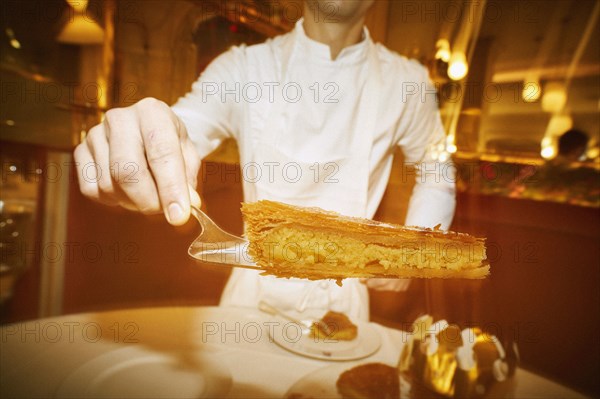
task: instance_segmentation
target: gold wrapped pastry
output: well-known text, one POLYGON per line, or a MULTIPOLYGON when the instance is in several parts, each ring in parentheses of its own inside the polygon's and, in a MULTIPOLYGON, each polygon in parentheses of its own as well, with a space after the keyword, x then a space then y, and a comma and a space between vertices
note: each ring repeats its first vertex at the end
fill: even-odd
POLYGON ((449 325, 444 319, 431 324, 432 317, 425 315, 416 320, 408 343, 402 352, 399 363, 399 371, 411 381, 411 391, 418 397, 423 397, 474 398, 482 397, 493 386, 501 389, 503 382, 507 380, 517 363, 515 363, 511 372, 503 346, 495 336, 485 334, 480 328, 466 328, 461 331, 457 325, 449 325), (409 359, 405 358, 409 352, 411 354, 409 359), (428 327, 424 334, 423 327, 428 327), (426 388, 425 393, 419 391, 426 388))

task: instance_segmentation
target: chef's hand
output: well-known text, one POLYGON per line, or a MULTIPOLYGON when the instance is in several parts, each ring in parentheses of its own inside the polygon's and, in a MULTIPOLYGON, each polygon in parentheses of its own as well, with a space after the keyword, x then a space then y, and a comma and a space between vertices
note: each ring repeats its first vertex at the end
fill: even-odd
POLYGON ((85 140, 76 147, 74 154, 81 192, 88 197, 108 205, 118 205, 147 214, 163 212, 171 225, 183 225, 190 217, 190 204, 200 206, 200 198, 195 190, 198 172, 201 161, 188 135, 184 124, 164 102, 151 98, 146 98, 127 108, 117 108, 107 111, 103 122, 90 129, 85 140))
POLYGON ((410 279, 395 279, 373 278, 367 279, 360 279, 368 288, 373 289, 379 291, 387 291, 402 292, 407 290, 410 285, 410 279))

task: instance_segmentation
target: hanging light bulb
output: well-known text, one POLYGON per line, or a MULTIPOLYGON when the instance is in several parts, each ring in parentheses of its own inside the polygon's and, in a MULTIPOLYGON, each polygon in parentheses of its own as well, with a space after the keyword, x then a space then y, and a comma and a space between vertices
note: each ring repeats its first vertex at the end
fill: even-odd
POLYGON ((544 137, 557 137, 561 135, 573 127, 573 121, 570 115, 566 114, 554 114, 551 118, 548 124, 544 137))
POLYGON ((549 121, 547 128, 541 143, 541 156, 546 159, 551 159, 555 157, 557 153, 557 138, 573 127, 573 121, 570 115, 566 114, 554 114, 549 121))
POLYGON ((522 97, 525 102, 534 102, 538 100, 541 96, 542 90, 539 81, 536 77, 533 77, 525 79, 522 92, 522 97))
POLYGON ((70 44, 83 45, 102 44, 104 40, 104 32, 97 22, 86 16, 85 12, 88 4, 87 0, 66 0, 75 11, 73 16, 69 15, 69 20, 56 39, 60 42, 70 44))
POLYGON ((445 150, 450 154, 452 154, 456 153, 457 149, 457 147, 455 143, 455 138, 454 134, 449 134, 446 139, 446 143, 445 150))
POLYGON ((555 157, 556 155, 556 141, 553 137, 549 136, 546 136, 542 139, 541 144, 541 153, 540 151, 541 156, 545 159, 551 159, 555 157))
POLYGON ((600 148, 596 142, 595 144, 589 145, 588 144, 588 149, 585 154, 585 158, 593 160, 600 156, 600 148))
POLYGON ((88 4, 88 0, 66 0, 66 1, 75 11, 76 12, 81 14, 85 12, 86 9, 88 4))
POLYGON ((542 107, 543 111, 547 112, 556 113, 560 113, 563 109, 566 104, 567 100, 567 95, 565 85, 561 82, 550 82, 545 85, 544 90, 544 94, 542 97, 542 107))
POLYGON ((435 58, 447 63, 450 61, 451 54, 449 41, 446 39, 439 39, 436 43, 436 51, 435 58))
POLYGON ((450 157, 450 153, 446 152, 448 151, 444 151, 440 153, 437 159, 438 159, 438 161, 443 163, 447 161, 450 157))
POLYGON ((14 32, 11 28, 7 28, 5 31, 9 39, 9 42, 12 47, 16 49, 20 49, 21 48, 21 44, 17 39, 15 36, 14 32))
POLYGON ((468 66, 464 52, 453 52, 450 58, 448 69, 448 76, 453 80, 457 81, 463 79, 467 75, 468 71, 468 66))
POLYGON ((545 159, 551 159, 555 157, 556 153, 556 151, 553 145, 548 145, 550 146, 542 147, 541 154, 541 156, 545 159))

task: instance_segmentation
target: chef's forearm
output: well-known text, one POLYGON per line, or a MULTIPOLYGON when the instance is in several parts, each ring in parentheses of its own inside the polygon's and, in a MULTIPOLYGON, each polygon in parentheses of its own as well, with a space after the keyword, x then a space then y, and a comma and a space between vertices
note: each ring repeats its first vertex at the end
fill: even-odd
POLYGON ((241 72, 245 67, 244 47, 233 47, 214 60, 191 86, 191 90, 171 106, 172 110, 186 126, 188 134, 195 146, 199 156, 203 158, 217 148, 224 139, 231 138, 236 138, 240 128, 240 124, 243 119, 243 102, 236 100, 235 96, 224 96, 221 91, 235 87, 243 78, 241 72))

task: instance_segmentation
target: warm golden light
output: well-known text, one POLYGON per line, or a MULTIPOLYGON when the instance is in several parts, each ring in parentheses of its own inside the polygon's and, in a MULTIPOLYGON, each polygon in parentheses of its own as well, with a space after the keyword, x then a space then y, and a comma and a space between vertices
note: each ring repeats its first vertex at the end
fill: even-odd
POLYGON ((541 156, 546 159, 553 159, 557 154, 557 138, 573 127, 573 121, 570 115, 566 114, 554 114, 549 121, 547 128, 541 143, 541 156))
POLYGON ((555 143, 552 137, 548 136, 547 136, 542 139, 541 146, 541 156, 545 159, 551 159, 555 157, 556 153, 555 143))
POLYGON ((457 81, 463 79, 467 75, 468 71, 468 66, 464 52, 453 52, 449 62, 448 71, 448 76, 453 80, 457 81))
POLYGON ((11 28, 6 28, 5 31, 9 39, 10 46, 16 49, 20 49, 21 48, 21 44, 20 43, 16 38, 14 32, 11 28))
POLYGON ((566 114, 554 114, 551 118, 548 124, 544 137, 557 137, 561 135, 573 127, 573 121, 570 115, 566 114))
POLYGON ((566 104, 567 100, 567 96, 566 89, 563 83, 559 82, 550 82, 545 85, 544 90, 544 94, 542 97, 542 109, 546 112, 556 113, 560 113, 563 109, 566 104))
POLYGON ((67 23, 57 38, 58 41, 63 43, 83 45, 102 44, 104 39, 104 32, 98 24, 83 15, 75 15, 72 20, 67 23))
POLYGON ((102 44, 104 40, 104 32, 97 22, 94 21, 85 15, 85 12, 88 4, 88 0, 66 0, 69 5, 75 10, 74 16, 69 15, 69 20, 60 33, 57 38, 58 41, 63 43, 81 45, 85 45, 102 44))
POLYGON ((88 4, 88 0, 66 0, 67 2, 76 12, 81 13, 85 12, 86 9, 88 4))
POLYGON ((522 92, 522 97, 525 102, 534 102, 538 100, 541 96, 542 89, 538 80, 529 79, 531 80, 525 80, 522 92))
POLYGON ((448 136, 447 135, 446 142, 445 151, 449 153, 449 154, 453 154, 457 152, 456 139, 455 134, 451 132, 448 136))
POLYGON ((549 146, 541 149, 541 156, 545 159, 552 159, 555 155, 556 152, 553 146, 549 146))
POLYGON ((589 148, 586 153, 586 158, 594 160, 592 159, 594 159, 598 158, 600 155, 600 147, 596 146, 589 148))
POLYGON ((437 52, 436 50, 435 59, 441 60, 446 63, 450 61, 451 54, 450 49, 450 45, 447 39, 441 39, 437 41, 436 46, 437 52))

